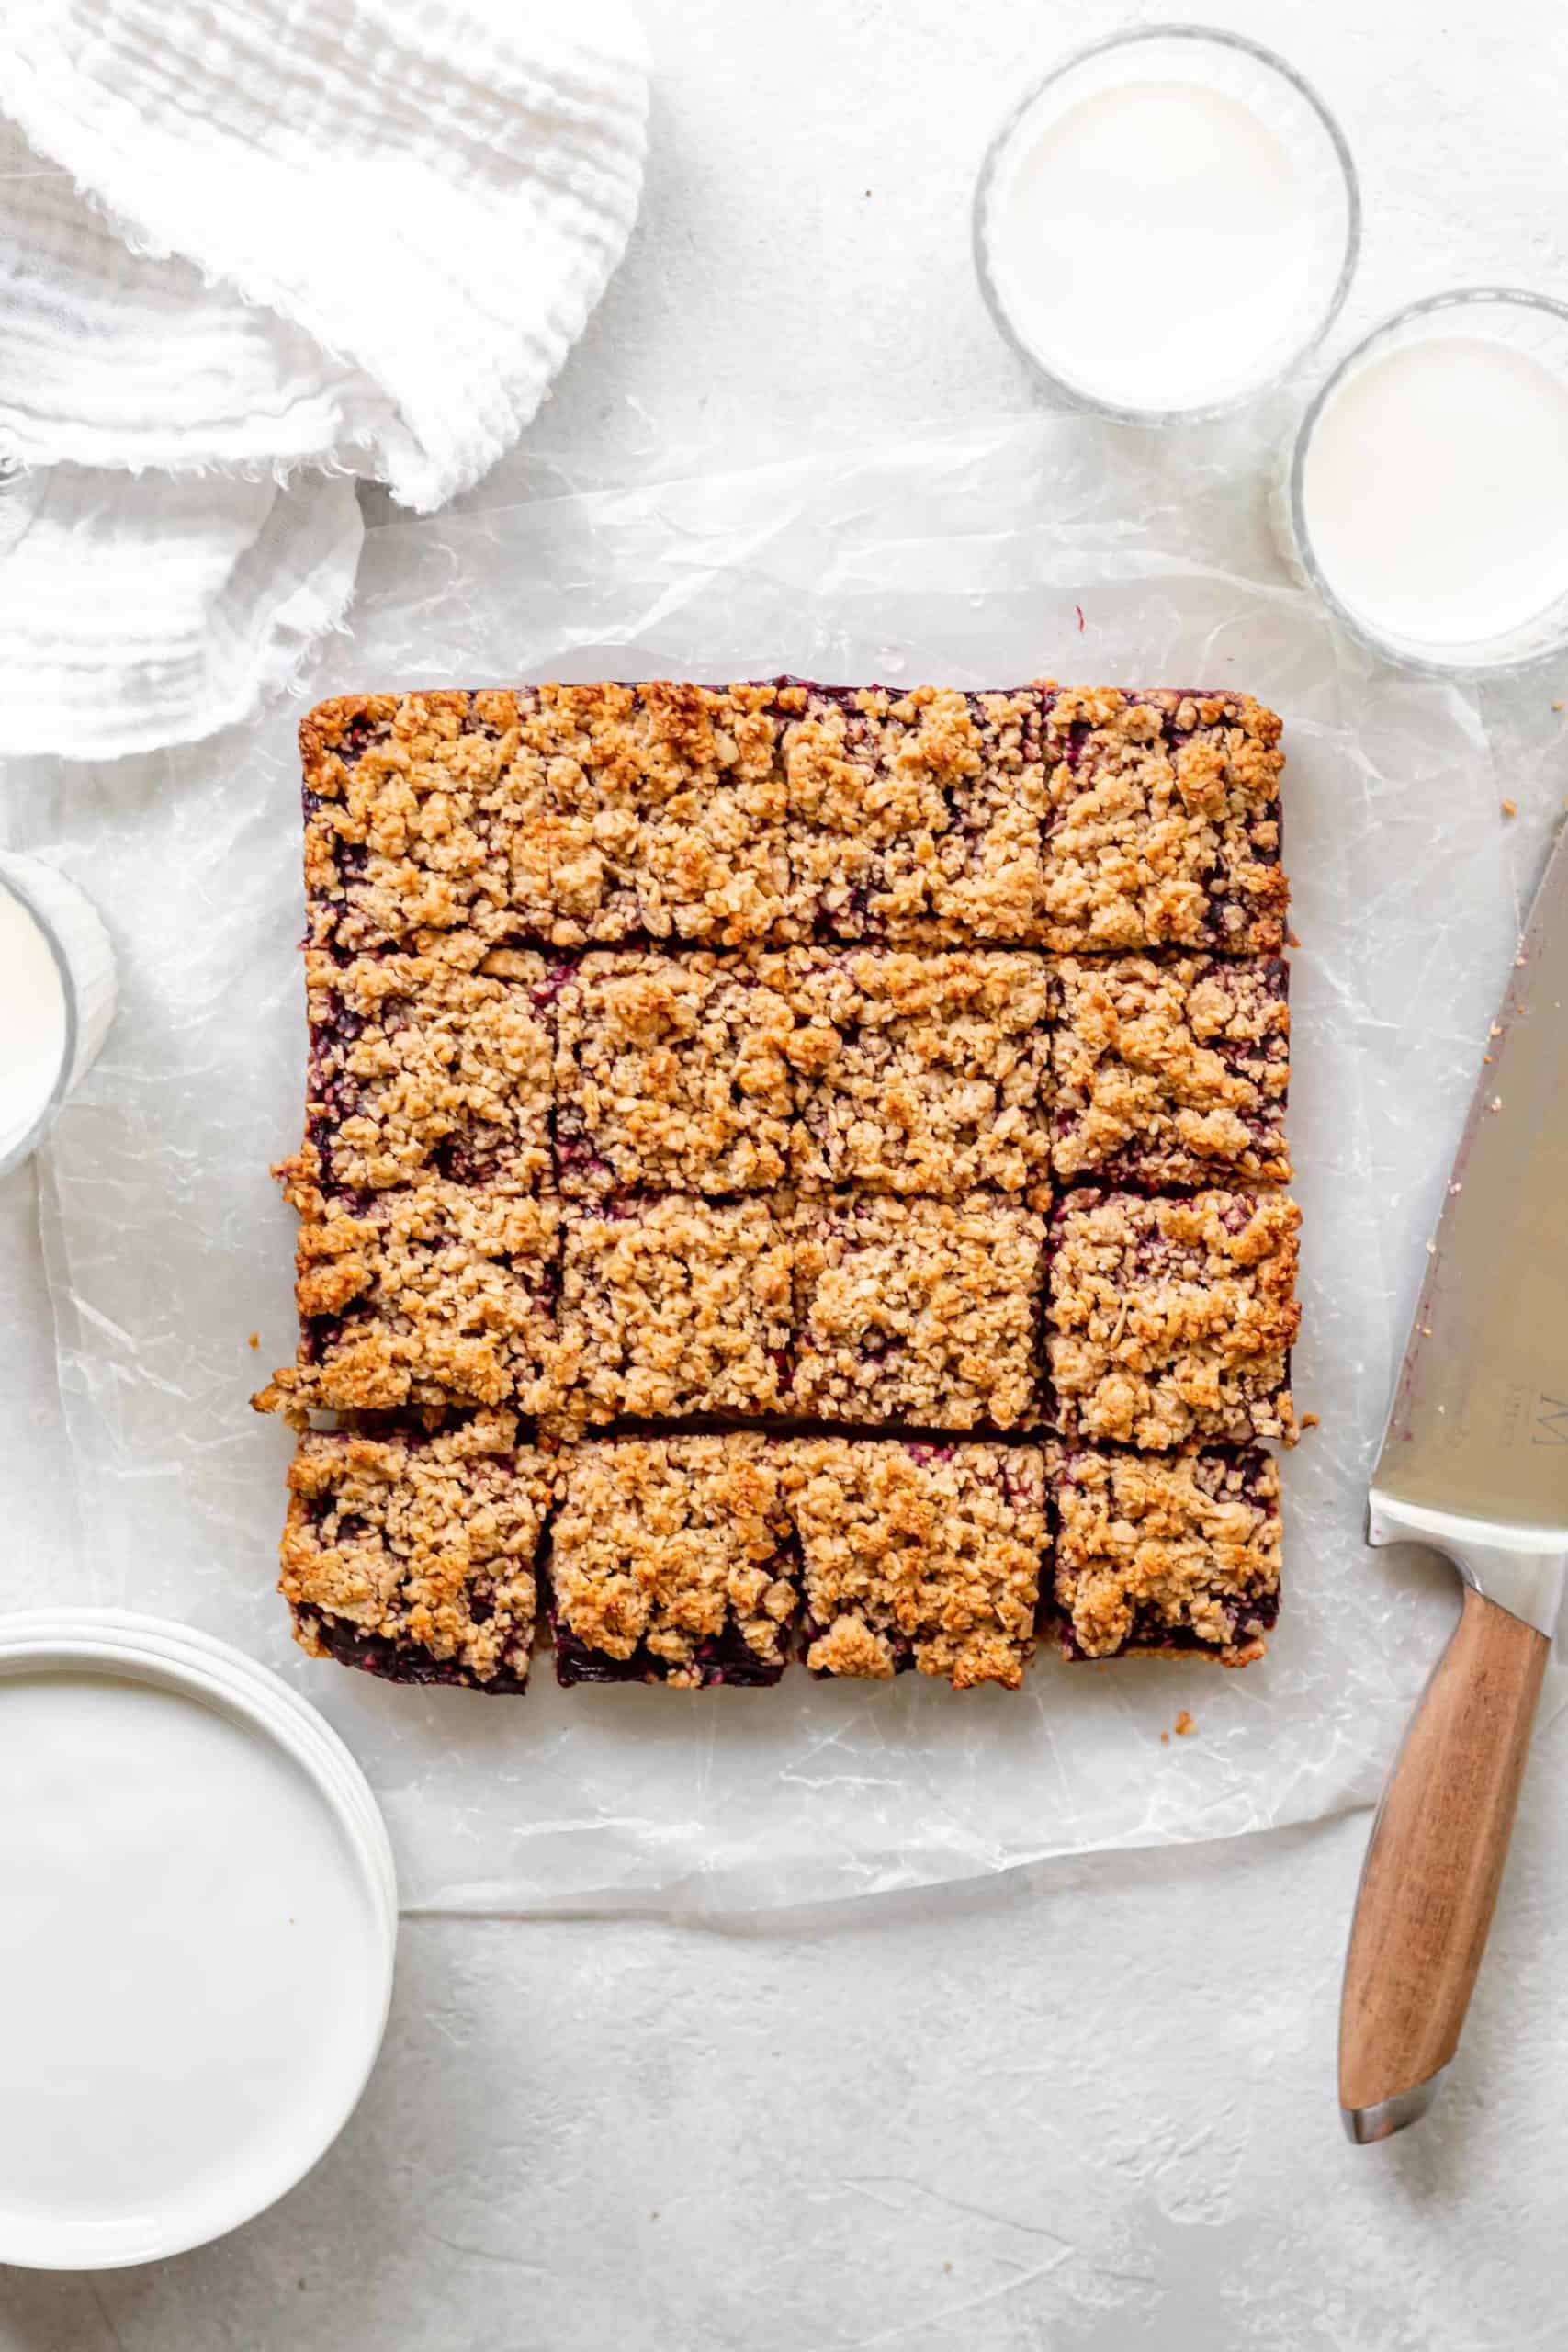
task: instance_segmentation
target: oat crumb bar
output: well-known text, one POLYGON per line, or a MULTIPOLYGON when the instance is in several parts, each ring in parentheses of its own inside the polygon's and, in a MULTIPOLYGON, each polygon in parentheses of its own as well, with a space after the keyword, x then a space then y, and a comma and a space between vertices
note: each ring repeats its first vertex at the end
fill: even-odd
POLYGON ((1122 952, 1155 947, 1214 949, 1235 954, 1273 954, 1282 946, 1288 888, 1280 861, 1280 719, 1245 695, 1091 689, 1052 692, 1044 723, 1049 812, 1044 841, 1042 922, 1031 937, 1064 952, 1122 952))
POLYGON ((800 949, 785 958, 799 1031, 792 1050, 801 1075, 795 1162, 796 1182, 815 1190, 843 1187, 954 1198, 979 1187, 1042 1197, 1050 1172, 1048 1121, 1050 971, 1042 956, 1002 951, 932 953, 874 949, 800 949))
POLYGON ((759 1437, 726 1435, 585 1442, 564 1456, 561 1506, 553 1529, 549 1580, 558 1679, 563 1682, 641 1680, 684 1686, 774 1683, 783 1672, 801 1600, 789 1521, 783 1506, 779 1445, 759 1437))
POLYGON ((1197 1453, 1167 1458, 1108 1450, 1052 1446, 1048 1465, 1055 1533, 1055 1586, 1067 1657, 1094 1658, 1126 1653, 1199 1651, 1230 1667, 1261 1657, 1278 1612, 1280 1564, 1279 1480, 1274 1461, 1258 1450, 1197 1453))
POLYGON ((1033 1447, 819 1438, 794 1442, 785 1448, 784 1487, 801 1553, 806 1610, 806 1663, 819 1675, 885 1679, 911 1667, 963 1689, 988 1680, 1017 1688, 1032 1649, 1038 1591, 1047 1548, 1043 1455, 1033 1447))
POLYGON ((669 1419, 712 1413, 746 1417, 782 1409, 785 1392, 792 1317, 792 1245, 785 1216, 767 1200, 716 1202, 674 1195, 611 1204, 601 1211, 571 1204, 566 1211, 558 1379, 568 1426, 605 1423, 624 1417, 669 1419))
POLYGON ((569 974, 558 991, 555 1133, 561 1189, 568 1195, 605 1195, 620 1192, 754 1193, 774 1188, 788 1177, 795 1097, 792 1056, 795 1025, 781 956, 601 952, 588 953, 569 974))
POLYGON ((1039 1341, 1043 1290, 1044 1217, 1002 1196, 977 1193, 957 1202, 868 1196, 802 1201, 795 1216, 795 1340, 789 1401, 794 1411, 816 1419, 869 1425, 890 1421, 934 1429, 1021 1428, 1037 1423, 1039 1341))
POLYGON ((1147 957, 1062 958, 1056 966, 1052 1035, 1052 1158, 1057 1180, 1156 1190, 1239 1179, 1260 1183, 1286 1182, 1292 1173, 1283 1125, 1289 1070, 1288 967, 1279 957, 1179 957, 1157 962, 1147 957))
POLYGON ((1282 1195, 1211 1191, 1179 1199, 1077 1191, 1064 1197, 1054 1216, 1047 1291, 1047 1351, 1055 1427, 1066 1438, 1125 1443, 1154 1451, 1201 1442, 1250 1443, 1269 1437, 1292 1442, 1296 1433, 1289 1385, 1289 1358, 1301 1314, 1295 1296, 1300 1210, 1282 1195))
POLYGON ((547 1458, 517 1443, 514 1418, 495 1412, 433 1435, 310 1432, 302 1436, 288 1477, 290 1501, 281 1551, 280 1589, 291 1607, 297 1637, 307 1650, 398 1681, 460 1684, 489 1692, 521 1692, 527 1680, 537 1605, 536 1561, 554 1476, 547 1458))

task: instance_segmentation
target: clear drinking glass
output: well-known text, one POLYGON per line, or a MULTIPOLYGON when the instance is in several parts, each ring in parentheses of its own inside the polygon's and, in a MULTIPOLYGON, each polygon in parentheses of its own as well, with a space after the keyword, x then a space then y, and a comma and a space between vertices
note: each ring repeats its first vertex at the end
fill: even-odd
MULTIPOLYGON (((1119 34, 1079 51, 1036 84, 1003 122, 986 154, 973 201, 973 246, 978 283, 1001 333, 1061 402, 1128 423, 1155 426, 1201 421, 1233 410, 1286 379, 1319 344, 1343 303, 1359 253, 1360 200, 1354 165, 1344 136, 1325 105, 1292 68, 1270 51, 1237 35, 1191 25, 1169 25, 1119 34), (1299 187, 1305 241, 1299 258, 1301 283, 1274 345, 1264 350, 1244 379, 1191 404, 1129 405, 1099 392, 1074 364, 1070 311, 1045 339, 996 235, 1013 182, 1045 129, 1087 99, 1151 82, 1178 85, 1239 102, 1280 144, 1299 187)), ((1202 301, 1201 275, 1190 287, 1150 287, 1150 301, 1202 301)), ((1108 299, 1127 299, 1132 288, 1108 288, 1108 299)))
POLYGON ((73 1090, 96 1057, 114 1014, 116 992, 113 950, 94 908, 74 884, 39 858, 0 854, 0 887, 31 920, 52 957, 62 987, 64 1018, 62 1047, 53 1082, 30 1124, 6 1146, 0 1138, 0 1176, 21 1163, 39 1146, 73 1090))
MULTIPOLYGON (((1480 676, 1545 660, 1568 649, 1568 568, 1562 593, 1526 620, 1490 635, 1438 644, 1385 625, 1358 605, 1325 560, 1313 531, 1305 486, 1314 439, 1336 401, 1369 367, 1401 350, 1455 336, 1480 337, 1535 361, 1558 380, 1568 397, 1568 305, 1523 290, 1482 287, 1451 290, 1418 300, 1393 315, 1353 349, 1323 383, 1301 422, 1275 501, 1276 529, 1283 552, 1348 632, 1378 653, 1403 665, 1435 675, 1480 676)), ((1434 498, 1441 496, 1441 482, 1434 482, 1434 498)))

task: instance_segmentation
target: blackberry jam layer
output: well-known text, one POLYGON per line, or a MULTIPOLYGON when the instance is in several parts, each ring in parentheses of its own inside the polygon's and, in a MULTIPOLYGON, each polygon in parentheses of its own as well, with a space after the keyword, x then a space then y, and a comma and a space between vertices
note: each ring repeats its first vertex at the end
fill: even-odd
POLYGON ((549 1570, 550 1606, 559 1681, 660 1681, 678 1687, 773 1683, 782 1675, 800 1603, 798 1572, 780 1483, 781 1447, 760 1437, 728 1435, 624 1440, 581 1445, 564 1456, 561 1505, 554 1525, 549 1570))
POLYGON ((281 1587, 303 1647, 397 1681, 458 1683, 480 1690, 519 1691, 526 1684, 537 1609, 537 1560, 554 1472, 546 1458, 517 1443, 514 1418, 496 1412, 434 1435, 310 1432, 302 1436, 288 1478, 290 1502, 281 1550, 281 1587))
POLYGON ((1201 1453, 1162 1458, 1109 1450, 1052 1446, 1049 1471, 1055 1537, 1055 1588, 1066 1657, 1092 1659, 1127 1653, 1199 1651, 1232 1667, 1260 1658, 1278 1613, 1281 1548, 1278 1473, 1272 1459, 1260 1452, 1201 1453))

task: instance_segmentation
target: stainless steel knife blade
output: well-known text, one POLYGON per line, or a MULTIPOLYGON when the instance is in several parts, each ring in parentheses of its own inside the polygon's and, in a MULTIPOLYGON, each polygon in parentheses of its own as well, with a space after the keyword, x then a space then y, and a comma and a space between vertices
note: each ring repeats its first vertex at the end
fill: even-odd
POLYGON ((1425 1540, 1444 1550, 1476 1588, 1550 1636, 1554 1629, 1568 1540, 1568 834, 1552 852, 1495 1024, 1454 1165, 1371 1485, 1369 1541, 1425 1540))

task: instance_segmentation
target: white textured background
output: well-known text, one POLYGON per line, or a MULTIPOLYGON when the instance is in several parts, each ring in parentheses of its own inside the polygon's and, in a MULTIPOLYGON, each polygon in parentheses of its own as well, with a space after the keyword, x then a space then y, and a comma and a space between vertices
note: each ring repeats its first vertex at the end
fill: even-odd
MULTIPOLYGON (((1341 2142, 1332 2086, 1337 1976, 1366 1818, 1178 1854, 1100 1859, 942 1893, 726 1931, 607 1919, 407 1922, 389 2045, 365 2106, 317 2173, 274 2212, 220 2247, 95 2282, 0 2271, 0 2344, 8 2352, 836 2352, 892 2344, 910 2351, 1514 2352, 1568 2341, 1568 2245, 1562 2225, 1568 2075, 1559 1954, 1568 1926, 1567 1725, 1544 1722, 1490 1959, 1444 2106, 1416 2134, 1362 2153, 1341 2142)), ((1034 395, 983 314, 968 266, 967 193, 987 131, 1027 74, 1130 12, 989 0, 643 0, 657 51, 655 146, 644 218, 626 262, 532 441, 468 503, 536 485, 539 455, 584 485, 1020 411, 1034 395)), ((1213 15, 1291 53, 1339 113, 1360 166, 1368 218, 1361 271, 1335 346, 1396 302, 1448 284, 1499 277, 1568 294, 1568 33, 1551 0, 1256 3, 1213 15)), ((37 1560, 41 1596, 73 1534, 30 1178, 0 1184, 0 1329, 15 1363, 37 1365, 35 1408, 0 1434, 0 1541, 37 1560)), ((1542 730, 1568 681, 1520 688, 1542 730)))

